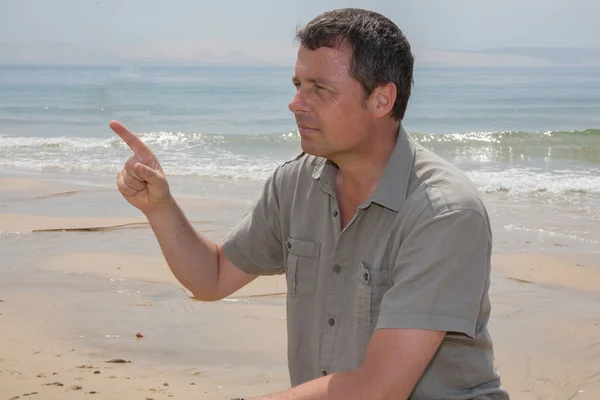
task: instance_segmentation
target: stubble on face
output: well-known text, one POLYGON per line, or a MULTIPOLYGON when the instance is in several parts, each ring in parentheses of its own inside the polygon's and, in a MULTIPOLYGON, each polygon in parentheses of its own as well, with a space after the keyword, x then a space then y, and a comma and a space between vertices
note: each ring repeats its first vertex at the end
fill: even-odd
POLYGON ((300 47, 292 81, 296 87, 297 93, 290 103, 289 108, 294 114, 300 135, 303 150, 309 154, 329 158, 335 158, 341 153, 351 151, 365 139, 371 117, 365 107, 364 94, 361 84, 348 74, 351 63, 351 49, 345 45, 338 48, 322 47, 316 50, 300 47))

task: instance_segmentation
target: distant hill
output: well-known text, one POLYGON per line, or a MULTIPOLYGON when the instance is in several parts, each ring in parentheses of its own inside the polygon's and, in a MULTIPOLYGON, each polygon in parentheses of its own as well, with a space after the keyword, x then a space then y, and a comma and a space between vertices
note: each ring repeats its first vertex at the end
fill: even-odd
MULTIPOLYGON (((24 43, 20 44, 0 42, 0 65, 121 65, 142 64, 179 65, 279 65, 292 66, 295 60, 296 48, 292 42, 264 42, 205 40, 186 42, 162 42, 143 45, 116 47, 87 46, 69 43, 24 43)), ((520 66, 524 67, 539 66, 600 66, 600 49, 556 48, 498 48, 474 51, 458 50, 439 50, 415 49, 416 63, 420 65, 463 66, 520 66)))
POLYGON ((295 50, 291 44, 271 43, 266 44, 246 42, 205 41, 201 42, 163 42, 144 45, 116 47, 97 47, 66 43, 27 43, 19 44, 0 42, 0 65, 121 65, 136 64, 189 65, 291 65, 295 56, 295 50))
POLYGON ((115 60, 114 50, 100 47, 91 47, 69 43, 57 43, 53 42, 39 43, 14 43, 0 42, 0 65, 70 65, 74 64, 81 65, 101 65, 113 63, 115 60))
POLYGON ((554 64, 563 65, 586 66, 600 66, 600 49, 566 48, 568 47, 551 47, 547 48, 541 47, 525 47, 523 48, 498 48, 479 51, 476 53, 512 55, 523 56, 546 60, 554 64))

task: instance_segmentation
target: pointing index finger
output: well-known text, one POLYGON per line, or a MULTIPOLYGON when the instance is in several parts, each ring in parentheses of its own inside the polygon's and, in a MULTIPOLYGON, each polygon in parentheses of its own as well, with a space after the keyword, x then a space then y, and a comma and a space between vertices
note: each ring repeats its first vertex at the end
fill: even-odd
POLYGON ((128 146, 131 149, 141 162, 145 162, 150 160, 154 156, 152 152, 148 146, 138 137, 134 133, 127 129, 124 125, 117 121, 111 121, 109 126, 128 146))

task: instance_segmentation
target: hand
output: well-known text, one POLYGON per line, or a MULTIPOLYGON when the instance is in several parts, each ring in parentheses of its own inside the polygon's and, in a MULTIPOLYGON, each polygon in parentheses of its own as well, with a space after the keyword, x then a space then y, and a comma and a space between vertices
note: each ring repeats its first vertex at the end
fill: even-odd
POLYGON ((117 176, 117 185, 119 190, 126 200, 135 207, 147 215, 159 209, 171 200, 172 200, 168 183, 164 175, 163 171, 157 158, 146 144, 133 133, 120 123, 116 121, 112 121, 109 125, 114 132, 119 135, 134 153, 128 160, 119 172, 117 176))

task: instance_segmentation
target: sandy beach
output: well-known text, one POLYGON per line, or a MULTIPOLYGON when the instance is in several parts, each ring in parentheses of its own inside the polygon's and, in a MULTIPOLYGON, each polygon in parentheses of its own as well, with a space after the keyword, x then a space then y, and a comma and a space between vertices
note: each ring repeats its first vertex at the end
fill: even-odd
MULTIPOLYGON (((122 199, 109 177, 98 177, 94 184, 83 184, 66 176, 0 174, 0 399, 78 399, 88 395, 104 399, 224 399, 270 393, 289 387, 286 359, 285 302, 285 280, 281 277, 261 278, 226 300, 209 303, 193 300, 170 273, 146 219, 122 199)), ((490 327, 496 350, 496 365, 512 399, 597 400, 600 396, 600 252, 594 241, 542 240, 536 233, 507 231, 496 219, 502 201, 491 197, 488 202, 495 227, 495 249, 491 296, 493 310, 490 327)), ((197 230, 218 241, 246 210, 259 187, 231 182, 194 182, 174 181, 172 185, 180 204, 197 230)))

